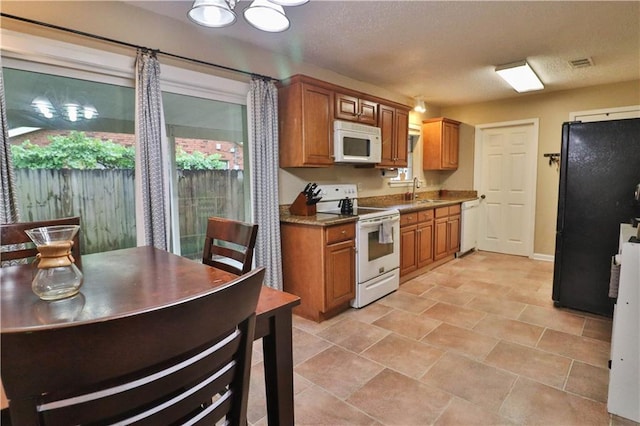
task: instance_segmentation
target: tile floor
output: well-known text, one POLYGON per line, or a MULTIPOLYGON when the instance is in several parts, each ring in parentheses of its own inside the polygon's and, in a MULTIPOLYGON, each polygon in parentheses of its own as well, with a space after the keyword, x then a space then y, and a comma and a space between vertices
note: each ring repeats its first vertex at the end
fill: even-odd
MULTIPOLYGON (((360 310, 353 309, 320 324, 294 316, 293 340, 295 415, 297 425, 629 425, 638 424, 608 414, 606 409, 611 321, 604 317, 554 308, 551 300, 553 263, 485 252, 476 252, 450 262, 402 285, 398 291, 360 310)), ((260 343, 255 342, 248 417, 251 425, 266 425, 264 378, 260 343)))

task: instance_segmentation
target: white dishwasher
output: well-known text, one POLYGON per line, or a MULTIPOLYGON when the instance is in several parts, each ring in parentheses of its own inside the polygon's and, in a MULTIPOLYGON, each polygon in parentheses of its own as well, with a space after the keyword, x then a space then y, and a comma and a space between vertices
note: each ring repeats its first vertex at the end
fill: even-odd
POLYGON ((479 198, 461 203, 461 235, 460 250, 455 257, 459 257, 471 250, 477 248, 477 234, 478 218, 479 198))

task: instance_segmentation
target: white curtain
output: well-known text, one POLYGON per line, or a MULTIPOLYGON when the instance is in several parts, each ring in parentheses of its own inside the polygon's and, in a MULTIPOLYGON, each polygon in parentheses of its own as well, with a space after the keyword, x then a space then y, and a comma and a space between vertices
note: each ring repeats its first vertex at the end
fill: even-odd
POLYGON ((250 84, 250 90, 248 98, 250 142, 251 148, 251 189, 253 201, 253 219, 259 225, 255 253, 256 265, 266 267, 265 284, 270 287, 282 290, 282 274, 280 232, 278 193, 278 120, 277 89, 273 81, 268 81, 258 78, 253 78, 250 84))
POLYGON ((19 214, 17 202, 17 197, 10 145, 8 130, 8 123, 6 113, 6 106, 1 61, 0 64, 0 119, 1 123, 0 134, 1 141, 0 154, 0 185, 1 189, 0 204, 0 223, 12 223, 19 222, 19 214))
POLYGON ((141 206, 136 206, 138 245, 151 245, 164 250, 168 250, 170 216, 169 211, 170 194, 168 185, 169 163, 167 144, 163 143, 165 137, 161 90, 159 78, 160 72, 160 66, 155 53, 145 50, 138 50, 136 61, 136 115, 135 119, 136 147, 136 190, 138 194, 137 200, 142 200, 141 206))

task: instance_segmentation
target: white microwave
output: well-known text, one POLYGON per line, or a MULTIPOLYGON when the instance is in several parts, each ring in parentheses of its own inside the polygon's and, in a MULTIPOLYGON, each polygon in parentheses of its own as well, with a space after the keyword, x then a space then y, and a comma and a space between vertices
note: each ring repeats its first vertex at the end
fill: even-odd
POLYGON ((381 160, 381 131, 379 127, 337 120, 334 123, 334 161, 337 163, 379 163, 381 160))

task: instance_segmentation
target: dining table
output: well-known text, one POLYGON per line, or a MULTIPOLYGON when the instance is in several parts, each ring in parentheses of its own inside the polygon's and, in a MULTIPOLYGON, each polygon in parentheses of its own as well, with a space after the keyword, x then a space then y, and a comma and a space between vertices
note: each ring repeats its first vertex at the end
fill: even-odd
MULTIPOLYGON (((2 336, 11 333, 27 333, 42 330, 76 326, 92 322, 118 318, 176 303, 233 280, 238 275, 149 246, 143 246, 91 254, 82 256, 83 283, 79 293, 72 297, 55 301, 42 301, 31 289, 31 282, 36 270, 32 264, 9 266, 1 269, 0 302, 0 324, 2 336)), ((263 285, 256 310, 255 340, 262 339, 268 425, 294 425, 293 386, 292 326, 292 308, 300 303, 300 297, 263 285)), ((10 366, 2 365, 2 376, 9 403, 11 399, 10 379, 10 366)), ((39 354, 23 354, 34 362, 49 362, 55 369, 55 360, 39 354)), ((216 321, 216 312, 211 312, 211 321, 216 321)), ((1 352, 11 350, 2 344, 1 352)), ((6 405, 7 401, 3 396, 2 403, 6 405)))

